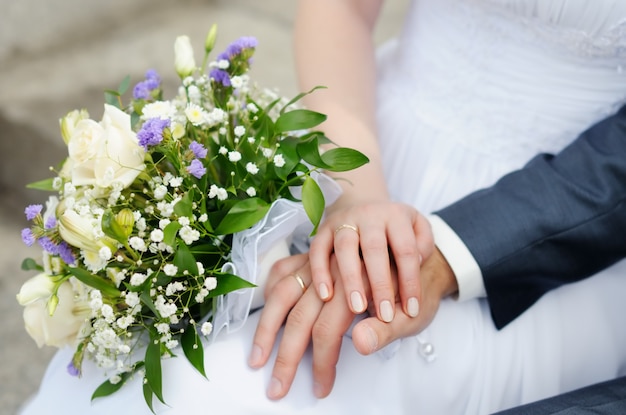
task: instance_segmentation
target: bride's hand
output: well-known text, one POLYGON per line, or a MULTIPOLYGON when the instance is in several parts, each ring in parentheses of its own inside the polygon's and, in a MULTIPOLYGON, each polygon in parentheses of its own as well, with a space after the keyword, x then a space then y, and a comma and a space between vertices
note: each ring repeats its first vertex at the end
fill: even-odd
MULTIPOLYGON (((313 342, 313 361, 314 393, 319 399, 327 396, 332 390, 342 341, 354 318, 346 303, 341 280, 336 283, 337 295, 324 304, 312 290, 303 290, 301 283, 306 287, 311 277, 306 255, 298 255, 277 262, 268 282, 266 306, 263 310, 254 338, 252 351, 249 362, 252 367, 261 367, 266 364, 283 322, 287 319, 267 393, 271 399, 280 399, 288 393, 299 364, 309 344, 313 342)), ((393 300, 399 314, 391 323, 384 323, 375 317, 367 318, 356 324, 352 332, 354 347, 362 354, 371 354, 397 339, 419 333, 431 322, 443 297, 454 293, 457 289, 454 275, 442 255, 437 250, 424 264, 421 276, 424 301, 419 316, 412 318, 400 313, 401 305, 393 300)), ((330 261, 332 275, 337 275, 338 267, 334 255, 330 261)), ((365 279, 366 296, 370 296, 369 285, 365 279)), ((365 276, 366 272, 362 267, 361 271, 365 276)))
POLYGON ((361 263, 362 257, 367 272, 369 284, 372 288, 372 297, 378 318, 386 322, 392 321, 395 314, 395 295, 391 273, 391 262, 393 261, 398 271, 398 280, 401 308, 407 316, 413 317, 417 316, 421 297, 419 279, 421 262, 430 256, 434 248, 433 236, 428 221, 414 208, 405 204, 388 202, 378 202, 358 205, 332 212, 324 221, 312 241, 309 254, 313 286, 322 300, 327 301, 333 297, 333 280, 330 273, 329 260, 332 251, 336 254, 340 277, 345 288, 345 297, 353 313, 362 313, 369 307, 362 278, 361 263))

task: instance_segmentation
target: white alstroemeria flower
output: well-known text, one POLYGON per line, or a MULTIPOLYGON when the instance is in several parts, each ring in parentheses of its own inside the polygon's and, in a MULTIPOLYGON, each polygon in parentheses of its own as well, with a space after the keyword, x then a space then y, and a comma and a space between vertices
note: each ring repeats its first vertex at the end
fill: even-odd
POLYGON ((58 223, 58 230, 60 235, 64 241, 73 246, 85 251, 93 252, 97 255, 101 248, 106 246, 113 251, 116 246, 115 241, 106 236, 99 237, 95 235, 102 235, 102 230, 99 229, 98 222, 93 216, 87 215, 81 215, 74 210, 67 209, 60 217, 58 223))

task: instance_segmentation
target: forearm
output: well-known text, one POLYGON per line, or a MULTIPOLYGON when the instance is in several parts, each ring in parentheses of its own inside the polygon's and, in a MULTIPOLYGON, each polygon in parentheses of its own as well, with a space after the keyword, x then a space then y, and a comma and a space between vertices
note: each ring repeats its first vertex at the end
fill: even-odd
POLYGON ((295 22, 295 51, 297 75, 301 90, 306 91, 318 85, 327 87, 306 97, 305 102, 308 108, 324 113, 329 117, 321 127, 331 140, 339 145, 357 149, 370 157, 370 163, 354 171, 338 174, 343 180, 339 182, 344 188, 344 203, 387 199, 387 193, 382 171, 376 134, 375 109, 375 83, 376 75, 375 50, 372 38, 372 33, 382 4, 382 0, 300 0, 295 22))

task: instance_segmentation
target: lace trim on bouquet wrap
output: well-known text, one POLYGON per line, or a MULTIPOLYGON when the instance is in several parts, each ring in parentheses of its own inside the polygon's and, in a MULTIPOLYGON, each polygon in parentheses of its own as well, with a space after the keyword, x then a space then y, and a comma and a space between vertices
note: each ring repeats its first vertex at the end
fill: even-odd
MULTIPOLYGON (((279 198, 271 206, 265 217, 253 227, 233 235, 231 261, 223 266, 222 271, 237 275, 257 285, 261 285, 258 258, 268 252, 274 245, 282 240, 288 239, 296 250, 304 251, 308 241, 308 236, 312 229, 312 225, 301 203, 279 198)), ((224 328, 228 334, 240 329, 244 325, 251 310, 255 290, 263 290, 262 285, 252 289, 239 290, 217 298, 216 303, 216 309, 213 315, 213 328, 209 340, 213 342, 224 328)), ((327 206, 335 202, 341 193, 341 188, 333 179, 323 174, 311 174, 322 190, 327 206)), ((293 188, 292 192, 295 198, 300 198, 299 189, 293 188)))

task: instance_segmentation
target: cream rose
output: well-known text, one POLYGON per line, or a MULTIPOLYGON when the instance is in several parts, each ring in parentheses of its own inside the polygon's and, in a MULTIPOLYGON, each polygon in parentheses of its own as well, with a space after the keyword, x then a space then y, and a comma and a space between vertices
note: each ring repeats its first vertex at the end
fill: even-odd
POLYGON ((46 300, 52 296, 55 284, 48 274, 42 273, 31 278, 24 283, 16 297, 20 305, 25 306, 40 300, 46 300))
POLYGON ((42 297, 38 300, 28 303, 25 307, 23 314, 26 330, 35 341, 39 347, 46 345, 57 347, 62 347, 68 345, 72 346, 76 345, 81 327, 89 317, 91 311, 87 302, 77 301, 71 283, 67 281, 60 285, 57 292, 58 304, 52 315, 48 312, 47 302, 51 297, 51 291, 47 297, 42 297))
POLYGON ((131 128, 130 116, 116 107, 105 104, 104 114, 101 122, 96 122, 90 119, 81 119, 74 127, 68 143, 68 149, 72 183, 76 186, 87 185, 93 185, 103 189, 111 187, 114 183, 119 182, 124 188, 128 187, 145 168, 145 151, 139 144, 136 135, 131 128))

